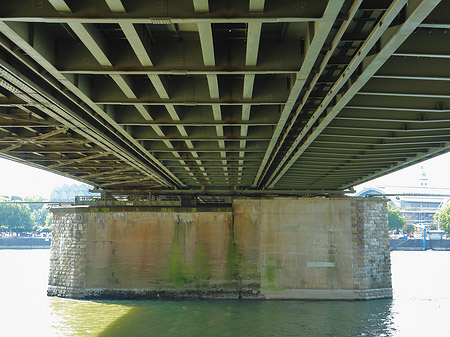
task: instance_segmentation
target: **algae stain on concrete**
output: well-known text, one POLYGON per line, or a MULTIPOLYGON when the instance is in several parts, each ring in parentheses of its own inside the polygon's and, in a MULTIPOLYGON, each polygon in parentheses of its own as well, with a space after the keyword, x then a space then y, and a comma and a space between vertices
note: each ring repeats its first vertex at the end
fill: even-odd
POLYGON ((328 289, 334 289, 338 288, 338 269, 334 252, 332 248, 328 249, 328 256, 329 262, 332 262, 336 265, 333 267, 327 268, 327 283, 328 289))
POLYGON ((194 278, 200 280, 209 280, 211 277, 211 267, 209 261, 210 256, 209 258, 208 245, 199 243, 196 247, 195 258, 195 271, 194 278))
POLYGON ((109 257, 109 269, 106 270, 107 276, 106 274, 106 278, 109 282, 112 287, 116 287, 118 286, 120 282, 121 272, 121 261, 119 257, 116 253, 116 249, 113 247, 111 247, 111 253, 109 257))
POLYGON ((229 242, 227 250, 226 262, 225 267, 225 280, 232 281, 240 281, 241 279, 239 272, 239 267, 241 260, 241 256, 239 251, 239 247, 236 241, 236 235, 234 225, 234 219, 233 217, 229 227, 229 237, 229 242))
POLYGON ((179 286, 183 285, 184 281, 183 272, 184 266, 182 252, 182 245, 174 239, 171 250, 169 260, 169 281, 173 284, 179 286))
POLYGON ((185 257, 186 245, 189 240, 188 236, 192 228, 192 221, 184 219, 181 219, 177 217, 174 222, 175 230, 169 260, 169 273, 168 278, 171 283, 176 286, 182 286, 193 282, 206 281, 211 278, 211 267, 209 262, 210 256, 209 258, 208 245, 199 243, 195 247, 195 255, 194 260, 189 263, 185 261, 185 257))
POLYGON ((186 238, 186 226, 185 222, 180 220, 180 219, 177 215, 174 221, 173 226, 175 226, 174 235, 171 249, 169 259, 169 280, 172 284, 176 286, 180 286, 184 284, 184 254, 186 238))
POLYGON ((228 280, 240 280, 239 271, 240 256, 238 246, 234 240, 231 240, 228 246, 226 259, 225 272, 225 279, 228 280))
POLYGON ((280 266, 280 262, 278 259, 272 258, 268 258, 267 263, 266 261, 265 271, 266 285, 267 289, 272 290, 278 289, 277 288, 277 283, 278 273, 280 266))

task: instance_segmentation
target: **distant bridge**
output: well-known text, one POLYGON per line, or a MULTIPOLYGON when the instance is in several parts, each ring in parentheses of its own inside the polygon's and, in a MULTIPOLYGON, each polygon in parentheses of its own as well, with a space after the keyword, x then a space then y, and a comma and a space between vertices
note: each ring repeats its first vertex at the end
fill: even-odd
POLYGON ((337 193, 352 186, 449 151, 450 141, 450 1, 426 0, 363 1, 331 0, 170 1, 90 0, 33 0, 29 1, 1 1, 0 6, 0 156, 64 175, 112 192, 173 191, 188 193, 211 191, 220 194, 282 193, 306 194, 337 193))

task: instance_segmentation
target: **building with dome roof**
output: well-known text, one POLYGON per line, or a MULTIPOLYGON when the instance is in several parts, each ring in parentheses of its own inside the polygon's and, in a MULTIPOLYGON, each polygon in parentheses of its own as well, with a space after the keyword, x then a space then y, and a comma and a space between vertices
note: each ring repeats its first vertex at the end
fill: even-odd
POLYGON ((70 187, 68 184, 64 184, 62 187, 58 187, 54 188, 52 192, 51 191, 50 201, 55 202, 74 202, 76 196, 97 196, 100 194, 91 193, 90 191, 93 187, 89 185, 85 184, 79 184, 81 185, 73 184, 70 187))
POLYGON ((428 177, 422 165, 418 178, 411 186, 380 186, 363 188, 356 196, 361 197, 372 195, 385 195, 390 199, 390 203, 396 208, 400 210, 400 215, 405 217, 407 222, 419 227, 431 224, 434 220, 434 215, 442 209, 449 203, 450 197, 450 188, 437 187, 430 185, 428 177))

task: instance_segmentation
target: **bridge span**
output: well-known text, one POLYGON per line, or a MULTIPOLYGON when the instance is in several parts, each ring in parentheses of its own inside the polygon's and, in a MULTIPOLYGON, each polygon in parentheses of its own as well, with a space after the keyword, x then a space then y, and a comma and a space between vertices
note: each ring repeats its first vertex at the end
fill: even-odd
POLYGON ((35 0, 31 1, 3 1, 0 6, 0 156, 58 173, 109 191, 204 190, 235 191, 294 190, 299 194, 316 190, 336 192, 445 152, 449 148, 450 104, 449 86, 450 2, 434 0, 396 1, 306 0, 194 1, 58 0, 35 0))
POLYGON ((49 294, 72 297, 170 297, 333 298, 360 299, 392 296, 385 206, 382 201, 344 198, 298 198, 302 196, 337 196, 353 186, 448 151, 450 144, 450 0, 231 0, 227 1, 185 0, 21 0, 0 2, 0 156, 86 182, 107 194, 149 201, 145 207, 135 207, 139 203, 56 210, 49 294), (221 197, 225 205, 212 207, 212 195, 221 197), (174 194, 182 201, 170 204, 167 194, 174 194))

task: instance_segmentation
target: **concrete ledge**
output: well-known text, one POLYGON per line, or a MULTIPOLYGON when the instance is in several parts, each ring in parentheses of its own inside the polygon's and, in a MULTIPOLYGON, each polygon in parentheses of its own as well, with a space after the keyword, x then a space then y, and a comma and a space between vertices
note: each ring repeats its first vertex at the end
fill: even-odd
POLYGON ((268 290, 262 290, 262 294, 264 295, 267 300, 354 300, 359 299, 357 295, 354 290, 338 290, 306 289, 288 289, 284 290, 278 290, 274 291, 268 290))
POLYGON ((48 289, 47 296, 54 296, 90 300, 94 299, 103 300, 186 300, 184 299, 197 300, 243 299, 250 300, 312 300, 316 301, 325 300, 356 300, 379 299, 387 299, 392 298, 392 289, 388 288, 373 289, 360 291, 356 290, 348 290, 336 289, 336 290, 312 289, 261 290, 248 288, 248 289, 207 288, 187 289, 90 289, 83 290, 72 288, 51 286, 48 289))
POLYGON ((259 290, 255 288, 238 289, 234 288, 219 288, 167 289, 109 289, 105 288, 89 289, 85 289, 81 292, 76 289, 61 287, 48 287, 47 296, 54 296, 70 298, 75 298, 89 300, 95 299, 102 300, 186 300, 184 299, 194 300, 209 299, 207 300, 232 299, 255 299, 264 300, 265 298, 261 294, 259 290))
POLYGON ((393 297, 393 295, 392 288, 374 288, 376 289, 371 289, 359 290, 355 291, 357 292, 359 297, 358 299, 364 300, 375 299, 389 299, 393 297))
POLYGON ((81 288, 61 286, 48 286, 47 291, 47 296, 55 296, 65 298, 79 299, 83 299, 85 296, 85 290, 81 288))
POLYGON ((272 291, 274 290, 262 290, 262 295, 268 300, 358 300, 375 299, 392 298, 392 288, 381 288, 379 289, 373 289, 360 291, 360 290, 329 289, 289 289, 272 291))

